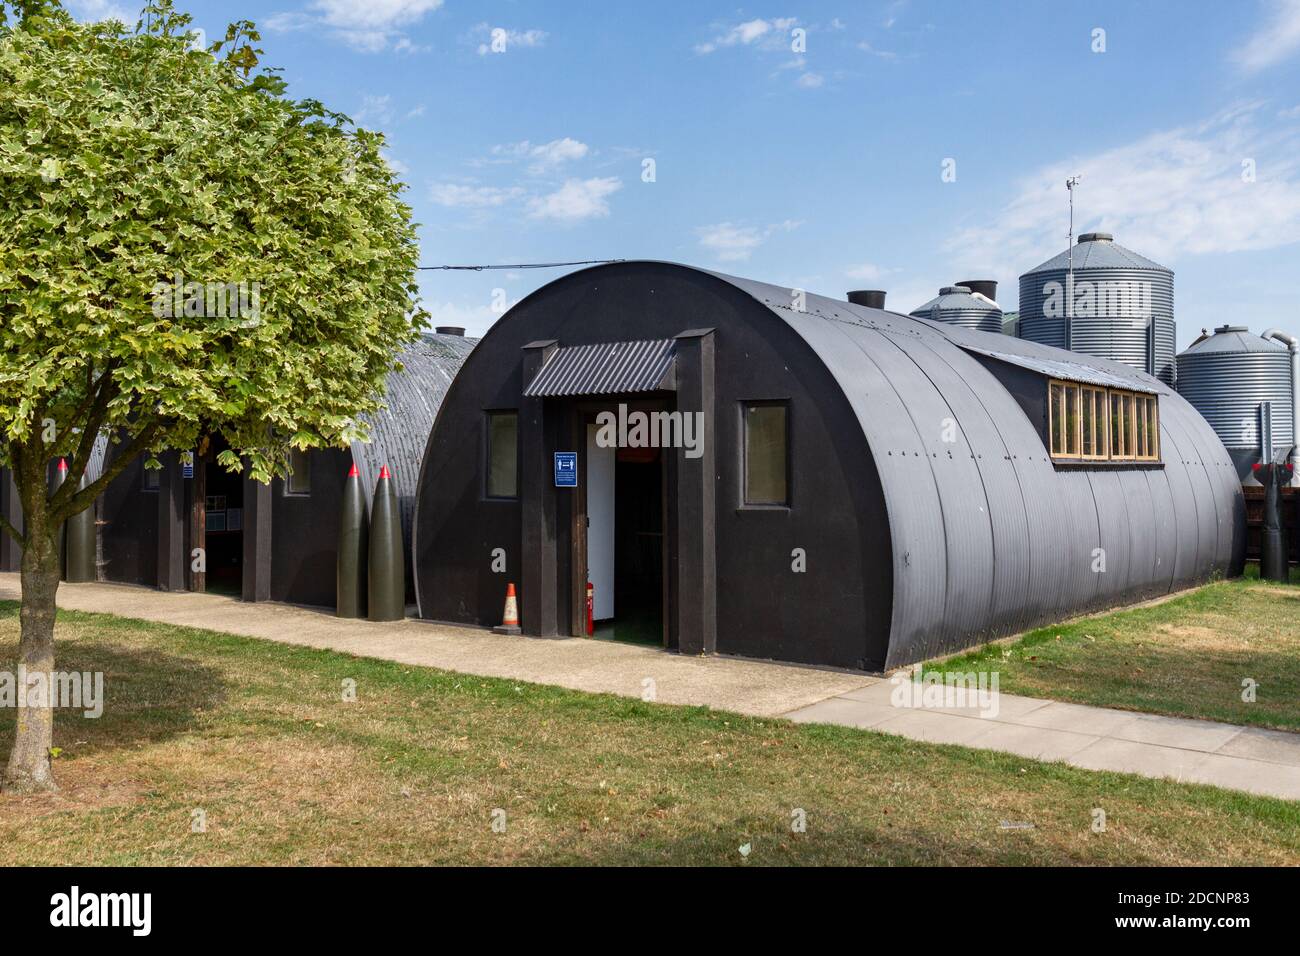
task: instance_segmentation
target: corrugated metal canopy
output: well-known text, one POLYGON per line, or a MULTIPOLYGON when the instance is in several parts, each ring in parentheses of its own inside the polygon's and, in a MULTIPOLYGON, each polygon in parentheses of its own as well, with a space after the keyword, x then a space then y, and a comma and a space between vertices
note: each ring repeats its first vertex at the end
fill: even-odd
POLYGON ((667 387, 667 379, 674 360, 674 339, 626 341, 557 348, 524 391, 526 397, 551 397, 612 394, 653 391, 667 387))
POLYGON ((1123 378, 1094 367, 1062 359, 1053 359, 1011 354, 998 350, 962 344, 966 350, 1028 369, 1054 378, 1113 388, 1118 388, 1158 395, 1158 389, 1131 378, 1123 378))

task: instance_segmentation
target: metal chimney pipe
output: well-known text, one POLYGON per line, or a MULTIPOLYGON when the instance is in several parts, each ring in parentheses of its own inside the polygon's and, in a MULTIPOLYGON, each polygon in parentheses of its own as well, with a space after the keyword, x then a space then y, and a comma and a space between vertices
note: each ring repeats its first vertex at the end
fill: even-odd
POLYGON ((963 280, 956 284, 967 287, 973 294, 982 295, 991 301, 996 302, 997 280, 963 280))
POLYGON ((1292 467, 1291 475, 1293 480, 1297 480, 1300 475, 1300 338, 1273 327, 1261 334, 1264 339, 1275 339, 1286 344, 1291 356, 1292 427, 1292 446, 1289 460, 1292 467))
POLYGON ((871 308, 884 310, 885 304, 886 292, 882 290, 857 290, 846 293, 847 300, 851 303, 871 308))

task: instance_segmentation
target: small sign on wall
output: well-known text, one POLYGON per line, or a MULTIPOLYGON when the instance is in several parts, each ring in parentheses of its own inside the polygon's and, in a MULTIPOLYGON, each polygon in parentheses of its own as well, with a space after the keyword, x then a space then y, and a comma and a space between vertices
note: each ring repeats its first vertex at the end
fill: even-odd
POLYGON ((556 487, 576 488, 578 483, 577 478, 577 452, 554 452, 554 479, 556 487))
POLYGON ((192 452, 184 452, 181 457, 183 472, 183 478, 191 480, 194 476, 194 457, 192 452))

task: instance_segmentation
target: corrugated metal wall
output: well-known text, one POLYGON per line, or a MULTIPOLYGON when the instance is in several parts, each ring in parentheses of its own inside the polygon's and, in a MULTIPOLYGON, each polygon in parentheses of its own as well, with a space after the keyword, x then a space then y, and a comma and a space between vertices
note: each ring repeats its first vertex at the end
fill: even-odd
POLYGON ((1007 388, 962 344, 1055 360, 1082 361, 1050 347, 808 296, 805 313, 782 307, 778 289, 727 276, 794 327, 836 377, 856 413, 882 478, 894 548, 894 596, 887 667, 929 658, 1079 613, 1152 597, 1237 569, 1244 556, 1244 502, 1230 456, 1204 419, 1168 385, 1116 362, 1086 359, 1097 369, 1156 391, 1160 399, 1163 467, 1058 468, 1051 461, 1038 432, 1007 388), (946 422, 956 423, 957 442, 943 441, 946 422))

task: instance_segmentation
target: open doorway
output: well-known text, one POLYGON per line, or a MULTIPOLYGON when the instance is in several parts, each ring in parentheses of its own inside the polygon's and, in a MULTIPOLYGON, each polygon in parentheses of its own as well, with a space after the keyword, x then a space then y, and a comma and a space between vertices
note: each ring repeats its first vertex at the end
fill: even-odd
POLYGON ((231 472, 217 462, 218 455, 230 446, 220 437, 213 437, 200 462, 203 470, 202 487, 195 490, 202 491, 202 523, 206 562, 205 590, 238 597, 242 592, 243 525, 243 474, 231 472))
POLYGON ((585 490, 587 579, 594 586, 594 638, 658 645, 664 645, 664 450, 657 448, 601 448, 596 441, 597 426, 587 423, 585 490))

